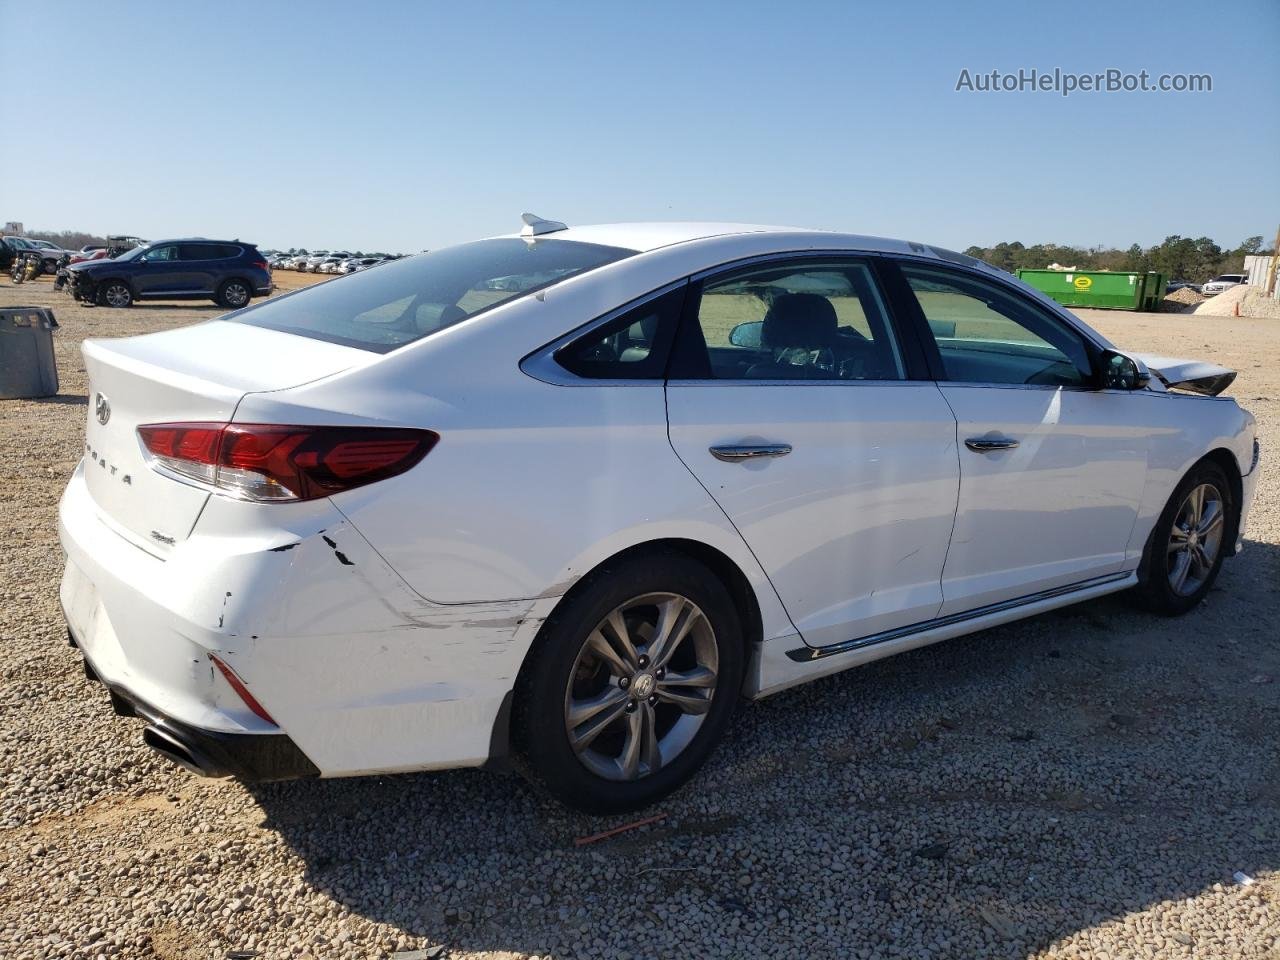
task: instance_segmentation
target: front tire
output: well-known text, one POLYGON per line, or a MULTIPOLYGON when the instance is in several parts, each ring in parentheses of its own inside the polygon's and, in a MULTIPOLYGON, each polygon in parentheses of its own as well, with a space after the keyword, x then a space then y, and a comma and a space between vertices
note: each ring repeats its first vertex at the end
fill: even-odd
POLYGON ((102 288, 98 296, 99 302, 107 306, 115 308, 126 308, 132 305, 133 299, 132 291, 127 284, 121 281, 109 281, 102 288))
POLYGON ((739 616, 724 584, 704 566, 683 554, 666 552, 624 559, 599 570, 546 621, 530 662, 517 684, 513 728, 516 766, 533 784, 568 806, 592 813, 612 813, 642 808, 673 792, 693 776, 722 737, 739 697, 745 660, 739 616))
POLYGON ((1212 588, 1228 550, 1237 509, 1226 474, 1218 464, 1205 460, 1193 467, 1176 488, 1152 531, 1140 573, 1136 597, 1144 608, 1161 615, 1176 616, 1188 612, 1200 603, 1212 588))

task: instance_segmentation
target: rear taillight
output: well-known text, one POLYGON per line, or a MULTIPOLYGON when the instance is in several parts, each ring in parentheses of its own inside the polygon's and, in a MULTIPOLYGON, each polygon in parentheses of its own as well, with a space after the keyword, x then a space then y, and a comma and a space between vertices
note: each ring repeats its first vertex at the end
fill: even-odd
POLYGON ((403 473, 418 463, 438 443, 439 435, 428 430, 372 427, 330 427, 208 423, 164 423, 139 426, 137 433, 155 466, 243 499, 265 502, 308 500, 323 497, 403 473))
POLYGON ((270 271, 270 265, 264 260, 254 261, 254 266, 266 271, 270 271))

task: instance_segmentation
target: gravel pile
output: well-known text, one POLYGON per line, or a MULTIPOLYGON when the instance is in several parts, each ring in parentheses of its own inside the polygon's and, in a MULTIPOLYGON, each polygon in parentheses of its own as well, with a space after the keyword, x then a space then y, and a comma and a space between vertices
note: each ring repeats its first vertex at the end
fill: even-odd
POLYGON ((1207 298, 1193 289, 1185 287, 1165 295, 1162 299, 1160 308, 1161 312, 1176 313, 1188 313, 1193 311, 1194 306, 1204 302, 1207 298))
MULTIPOLYGON (((55 524, 57 497, 80 452, 87 388, 77 349, 82 337, 135 333, 214 315, 203 307, 120 311, 70 307, 39 284, 0 290, 0 303, 45 302, 59 307, 60 397, 0 405, 1 530, 0 644, 0 955, 7 960, 114 957, 212 960, 240 950, 262 958, 385 958, 414 950, 427 957, 740 958, 1275 958, 1280 950, 1280 602, 1280 467, 1267 466, 1245 554, 1229 563, 1209 603, 1180 621, 1154 620, 1114 597, 901 656, 743 707, 724 746, 692 786, 656 808, 663 821, 580 848, 573 840, 627 822, 576 815, 539 801, 517 780, 476 772, 246 786, 196 779, 155 758, 140 743, 140 722, 116 718, 65 642, 55 594, 61 567, 55 524)), ((1266 323, 1226 319, 1208 329, 1191 318, 1103 313, 1090 318, 1121 346, 1240 365, 1236 394, 1257 414, 1269 456, 1280 444, 1280 330, 1266 323)))
POLYGON ((1257 318, 1280 319, 1280 300, 1263 296, 1260 287, 1241 284, 1228 289, 1206 300, 1194 310, 1195 314, 1222 317, 1235 316, 1257 318))

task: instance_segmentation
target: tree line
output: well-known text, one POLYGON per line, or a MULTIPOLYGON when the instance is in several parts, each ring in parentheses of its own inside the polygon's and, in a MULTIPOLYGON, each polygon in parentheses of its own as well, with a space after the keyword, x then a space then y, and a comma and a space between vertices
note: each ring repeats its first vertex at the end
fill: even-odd
POLYGON ((1120 272, 1160 271, 1169 279, 1204 282, 1224 273, 1242 273, 1244 256, 1271 252, 1264 245, 1263 236, 1248 237, 1236 248, 1225 249, 1208 237, 1192 238, 1171 234, 1159 245, 1144 248, 1136 243, 1125 250, 1101 247, 1085 248, 1052 244, 1025 245, 1020 242, 1003 242, 991 247, 971 246, 963 252, 1012 273, 1019 269, 1043 269, 1054 263, 1083 270, 1108 270, 1120 272))
POLYGON ((53 243, 62 249, 76 251, 87 245, 106 245, 107 238, 79 231, 28 231, 26 235, 31 238, 45 240, 53 243))
MULTIPOLYGON (((1012 273, 1020 268, 1042 269, 1054 263, 1083 270, 1108 270, 1123 272, 1155 270, 1165 274, 1168 279, 1203 282, 1223 273, 1242 272, 1244 256, 1270 252, 1264 245, 1263 236, 1248 237, 1236 248, 1224 249, 1208 237, 1193 238, 1171 235, 1158 245, 1145 248, 1135 243, 1126 250, 1102 247, 1084 248, 1054 244, 1036 244, 1029 246, 1017 241, 999 243, 992 247, 971 246, 963 252, 1012 273)), ((78 231, 31 231, 29 236, 50 241, 65 249, 76 250, 88 244, 106 244, 106 238, 78 231)), ((289 248, 289 254, 306 252, 299 248, 289 248)))

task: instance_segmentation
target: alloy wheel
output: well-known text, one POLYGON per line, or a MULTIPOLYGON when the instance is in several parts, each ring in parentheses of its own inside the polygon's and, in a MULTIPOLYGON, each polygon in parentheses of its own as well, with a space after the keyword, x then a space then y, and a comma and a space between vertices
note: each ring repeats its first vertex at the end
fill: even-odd
POLYGON ((1179 508, 1172 526, 1167 551, 1167 573, 1170 586, 1175 593, 1184 597, 1193 595, 1210 577, 1221 549, 1225 521, 1223 497, 1213 484, 1205 483, 1197 486, 1190 491, 1179 508))
POLYGON ((702 610, 686 597, 670 593, 653 593, 634 598, 615 608, 588 633, 572 669, 564 699, 565 728, 571 747, 581 763, 594 774, 612 781, 633 781, 652 775, 687 749, 707 716, 717 688, 719 653, 715 632, 702 610))
POLYGON ((224 290, 224 299, 229 306, 236 307, 242 306, 249 300, 249 293, 247 289, 243 284, 237 283, 229 283, 224 290))
POLYGON ((115 283, 108 286, 104 292, 104 299, 107 304, 112 307, 127 307, 131 301, 131 295, 127 287, 122 284, 115 283))

